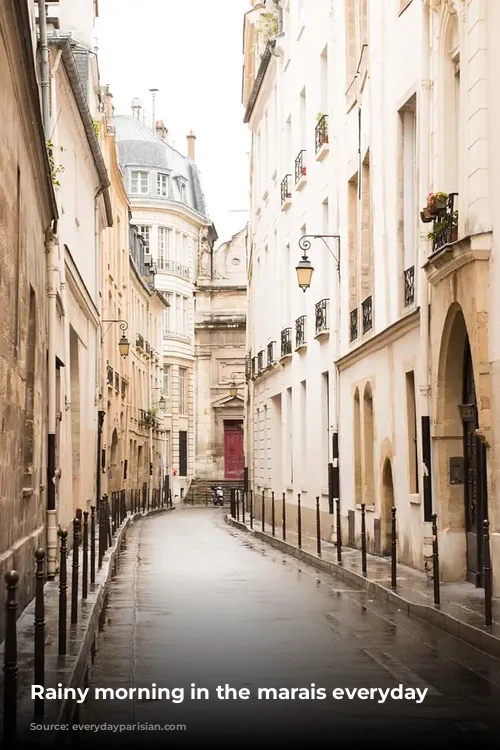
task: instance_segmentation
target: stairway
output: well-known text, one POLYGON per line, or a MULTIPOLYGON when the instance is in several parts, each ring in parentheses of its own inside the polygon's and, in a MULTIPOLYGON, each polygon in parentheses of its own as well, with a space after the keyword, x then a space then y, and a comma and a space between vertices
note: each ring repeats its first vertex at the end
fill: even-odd
POLYGON ((212 486, 221 486, 224 492, 224 505, 228 507, 230 502, 231 489, 238 489, 243 492, 243 481, 194 479, 192 482, 184 500, 184 504, 189 506, 193 505, 202 506, 212 506, 212 486))

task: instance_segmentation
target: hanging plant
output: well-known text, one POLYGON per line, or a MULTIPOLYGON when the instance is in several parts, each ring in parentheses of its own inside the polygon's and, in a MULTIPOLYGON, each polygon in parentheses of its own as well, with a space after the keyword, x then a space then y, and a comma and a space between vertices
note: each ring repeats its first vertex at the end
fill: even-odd
POLYGON ((446 210, 449 200, 449 193, 439 192, 428 194, 426 205, 420 214, 422 222, 427 223, 433 221, 440 211, 446 210))
POLYGON ((274 37, 279 33, 279 24, 278 19, 276 15, 272 13, 262 13, 260 17, 260 22, 258 26, 258 31, 262 36, 265 43, 266 44, 274 37))
POLYGON ((100 124, 98 120, 94 118, 93 117, 92 123, 93 121, 93 128, 97 139, 99 140, 100 134, 100 124))
POLYGON ((444 236, 449 229, 449 242, 455 242, 458 237, 458 211, 454 211, 452 216, 449 214, 444 216, 434 223, 433 230, 427 234, 427 238, 435 242, 444 236))
MULTIPOLYGON (((56 165, 54 153, 55 149, 53 142, 50 140, 46 140, 46 145, 48 156, 51 172, 52 182, 55 187, 60 187, 59 175, 63 173, 65 169, 64 165, 56 165)), ((61 146, 59 147, 60 152, 64 152, 64 148, 61 146)))

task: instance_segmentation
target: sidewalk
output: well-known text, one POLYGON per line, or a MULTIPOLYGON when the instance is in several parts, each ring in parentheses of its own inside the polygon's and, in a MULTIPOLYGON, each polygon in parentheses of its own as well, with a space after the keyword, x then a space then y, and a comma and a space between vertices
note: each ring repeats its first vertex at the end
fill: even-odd
POLYGON ((424 620, 477 648, 500 659, 500 599, 493 599, 493 627, 484 626, 484 591, 467 582, 440 583, 440 605, 434 605, 433 582, 425 573, 397 563, 397 590, 391 590, 391 560, 367 554, 367 577, 362 574, 361 551, 348 547, 342 547, 342 564, 338 564, 336 545, 321 541, 321 558, 317 556, 316 538, 302 536, 302 549, 298 550, 298 534, 287 529, 286 541, 282 541, 282 528, 276 524, 274 539, 271 525, 266 523, 263 532, 261 520, 254 519, 252 531, 247 517, 245 525, 227 515, 226 520, 231 525, 254 534, 258 538, 320 569, 331 573, 379 598, 386 600, 409 614, 424 620))
MULTIPOLYGON (((89 658, 109 586, 121 547, 125 540, 127 529, 133 524, 160 513, 176 509, 165 507, 146 512, 129 515, 118 529, 104 557, 101 569, 96 565, 95 585, 90 583, 90 564, 89 570, 88 597, 84 602, 81 597, 82 575, 82 549, 80 545, 79 567, 78 616, 78 625, 70 625, 71 598, 72 551, 68 554, 67 566, 68 578, 67 601, 67 656, 58 656, 59 578, 47 582, 44 587, 45 617, 45 688, 55 688, 59 682, 66 688, 76 688, 83 685, 89 658)), ((31 699, 31 686, 34 682, 34 622, 35 602, 33 599, 17 620, 18 674, 18 739, 28 738, 30 723, 35 721, 33 717, 34 703, 31 699)), ((44 716, 35 722, 54 725, 68 723, 75 706, 75 700, 47 700, 45 704, 44 716)), ((49 744, 54 739, 53 733, 46 731, 42 742, 49 744)), ((3 664, 4 642, 0 646, 0 658, 3 664)), ((3 675, 0 675, 0 694, 3 694, 3 675)), ((3 714, 0 712, 0 729, 3 729, 3 714)), ((97 528, 96 541, 96 552, 99 548, 97 528)))

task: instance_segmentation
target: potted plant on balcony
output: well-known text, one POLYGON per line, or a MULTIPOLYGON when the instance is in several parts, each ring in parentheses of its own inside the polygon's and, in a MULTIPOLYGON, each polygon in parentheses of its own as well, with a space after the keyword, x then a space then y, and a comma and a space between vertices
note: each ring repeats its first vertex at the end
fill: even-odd
POLYGON ((144 413, 143 423, 145 427, 149 428, 153 428, 157 427, 158 423, 158 411, 159 413, 158 407, 155 406, 150 409, 144 413))
POLYGON ((435 193, 430 193, 427 198, 427 204, 421 212, 421 218, 422 222, 427 223, 434 221, 439 212, 445 209, 448 205, 449 195, 443 192, 439 192, 435 193))
MULTIPOLYGON (((427 238, 435 242, 444 236, 445 232, 450 228, 450 232, 448 242, 456 242, 458 238, 458 211, 454 211, 452 215, 448 214, 441 217, 439 220, 435 221, 432 231, 428 233, 427 238)), ((442 244, 447 244, 446 241, 442 244)))
POLYGON ((323 122, 322 126, 323 130, 323 144, 329 144, 328 129, 328 120, 326 114, 320 111, 317 115, 317 124, 318 126, 322 120, 323 122))

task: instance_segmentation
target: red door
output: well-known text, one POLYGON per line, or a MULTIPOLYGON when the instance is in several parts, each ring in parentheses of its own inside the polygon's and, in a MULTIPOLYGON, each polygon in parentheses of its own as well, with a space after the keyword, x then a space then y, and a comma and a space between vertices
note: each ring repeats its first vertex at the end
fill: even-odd
POLYGON ((224 422, 224 451, 225 479, 237 481, 243 480, 244 474, 244 469, 243 426, 242 422, 224 422))

